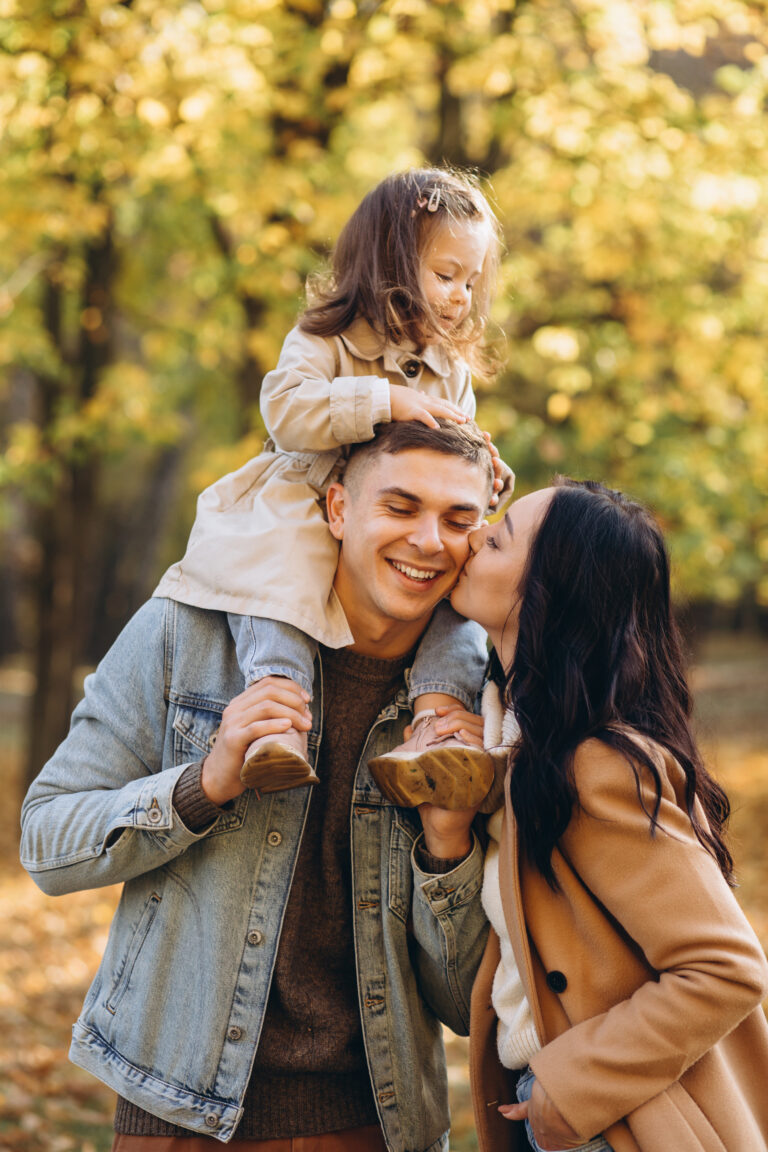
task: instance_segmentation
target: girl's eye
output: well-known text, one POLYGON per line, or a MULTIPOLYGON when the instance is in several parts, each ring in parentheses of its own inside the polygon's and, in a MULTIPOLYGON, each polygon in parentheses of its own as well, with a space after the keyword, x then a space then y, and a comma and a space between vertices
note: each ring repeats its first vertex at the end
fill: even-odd
POLYGON ((451 282, 452 276, 439 273, 435 273, 437 277, 440 281, 448 283, 451 282))
POLYGON ((495 538, 491 536, 487 537, 485 542, 488 547, 494 549, 498 550, 499 546, 495 538))

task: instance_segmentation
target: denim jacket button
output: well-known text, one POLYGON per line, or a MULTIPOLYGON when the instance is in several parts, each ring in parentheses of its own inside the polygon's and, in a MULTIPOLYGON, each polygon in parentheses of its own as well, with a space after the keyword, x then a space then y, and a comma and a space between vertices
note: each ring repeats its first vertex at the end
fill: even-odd
POLYGON ((235 1041, 240 1040, 242 1036, 242 1029, 239 1027, 234 1025, 229 1028, 227 1032, 227 1036, 230 1040, 235 1041))
POLYGON ((210 1128, 217 1128, 219 1125, 219 1119, 214 1113, 210 1113, 205 1116, 205 1124, 210 1128))
POLYGON ((162 814, 156 800, 153 800, 153 804, 148 811, 147 816, 151 823, 156 823, 161 820, 162 814))
POLYGON ((253 930, 248 933, 247 939, 249 944, 254 945, 260 945, 263 941, 263 933, 258 930, 253 930))
POLYGON ((275 847, 281 844, 282 840, 282 836, 280 832, 276 831, 270 831, 267 837, 267 841, 269 845, 275 847))

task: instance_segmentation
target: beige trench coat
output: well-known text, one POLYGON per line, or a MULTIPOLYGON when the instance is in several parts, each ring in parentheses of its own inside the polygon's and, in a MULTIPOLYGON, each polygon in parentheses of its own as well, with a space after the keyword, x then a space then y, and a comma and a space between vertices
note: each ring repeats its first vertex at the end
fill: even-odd
MULTIPOLYGON (((716 865, 695 837, 684 807, 684 774, 675 760, 654 745, 663 786, 660 820, 664 830, 651 837, 630 767, 621 755, 594 739, 578 749, 574 768, 582 808, 574 815, 552 858, 561 889, 557 894, 519 855, 508 787, 500 857, 500 886, 507 927, 542 1045, 530 1066, 558 1109, 584 1141, 602 1132, 616 1152, 764 1152, 768 1147, 768 1027, 760 1002, 768 993, 768 965, 759 942, 716 865)), ((471 996, 470 1065, 481 1152, 529 1149, 522 1124, 501 1118, 496 1104, 514 1102, 516 1074, 501 1067, 496 1052, 496 1018, 491 1005, 491 985, 499 958, 499 942, 493 931, 471 996)), ((645 807, 654 807, 650 776, 641 768, 645 807)))
POLYGON ((333 585, 339 548, 324 519, 324 497, 330 482, 338 477, 346 459, 344 447, 373 438, 376 424, 391 421, 389 383, 404 385, 455 402, 472 418, 476 410, 468 365, 462 361, 452 361, 440 347, 429 347, 420 354, 387 343, 361 318, 339 337, 314 337, 295 327, 285 340, 277 366, 262 382, 261 407, 270 437, 262 454, 206 489, 198 499, 196 518, 185 556, 165 573, 154 593, 199 607, 275 619, 292 624, 329 647, 343 647, 354 641, 333 585))

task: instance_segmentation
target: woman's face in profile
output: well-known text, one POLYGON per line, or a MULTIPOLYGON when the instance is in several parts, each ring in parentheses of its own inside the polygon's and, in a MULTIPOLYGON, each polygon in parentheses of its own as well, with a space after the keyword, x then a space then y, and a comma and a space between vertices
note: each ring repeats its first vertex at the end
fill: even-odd
POLYGON ((549 487, 523 497, 514 502, 498 522, 481 527, 470 535, 470 556, 450 597, 452 605, 460 614, 478 622, 487 632, 502 662, 511 662, 517 629, 518 591, 533 539, 555 491, 549 487))

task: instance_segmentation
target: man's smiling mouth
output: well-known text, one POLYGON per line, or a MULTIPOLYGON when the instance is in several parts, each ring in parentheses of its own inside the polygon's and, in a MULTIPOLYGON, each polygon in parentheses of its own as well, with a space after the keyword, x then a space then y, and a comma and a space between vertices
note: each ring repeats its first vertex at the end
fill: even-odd
POLYGON ((425 570, 416 568, 390 559, 389 563, 398 571, 410 578, 425 583, 430 581, 443 574, 433 570, 425 570))

